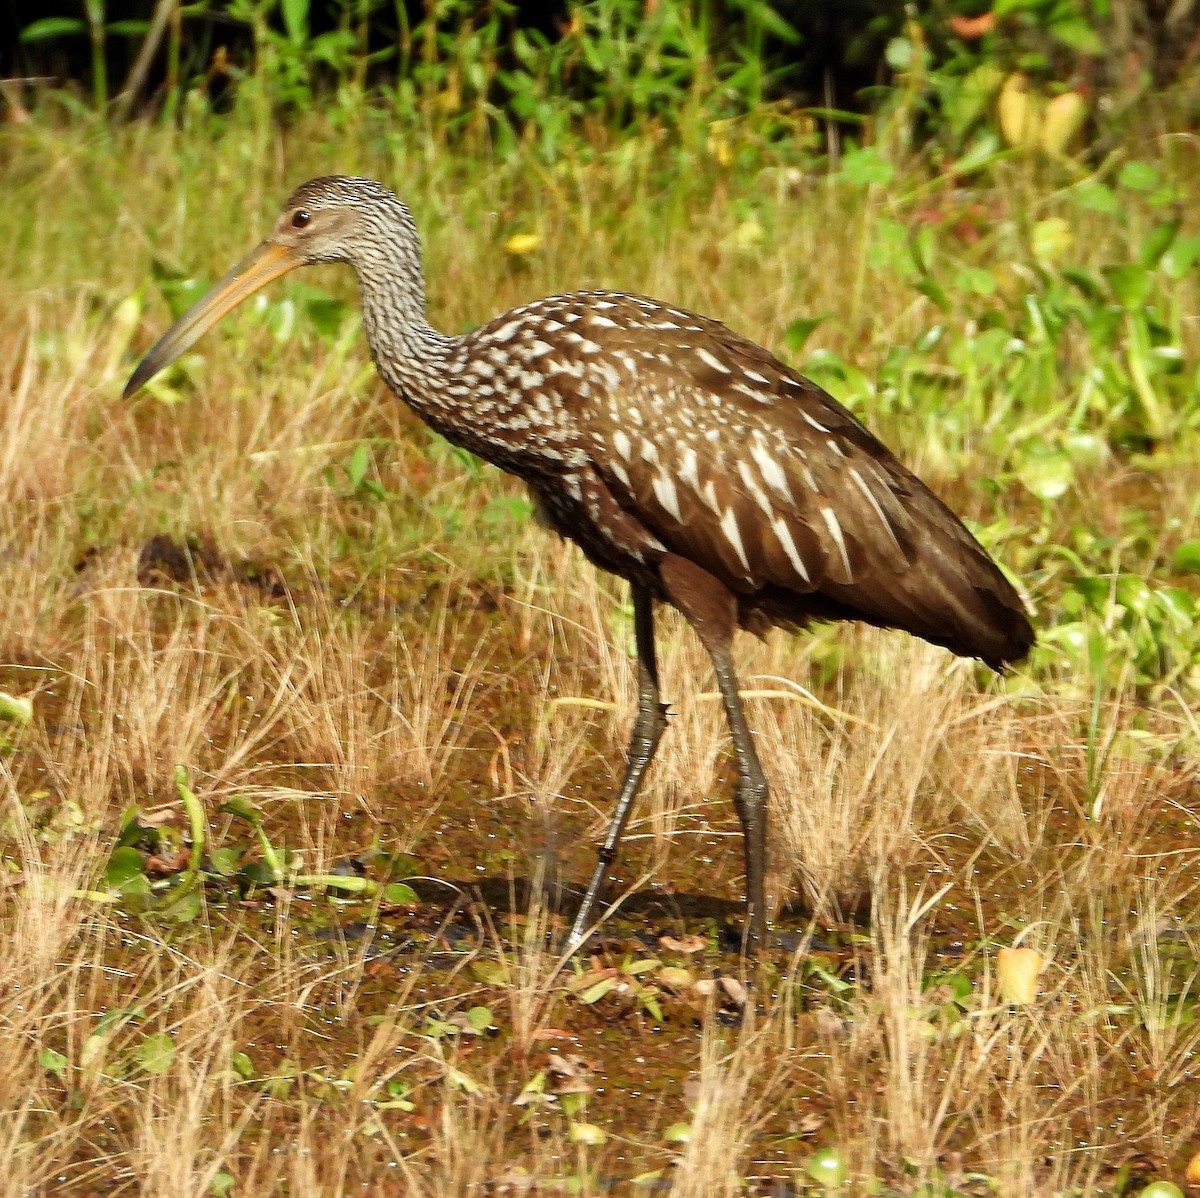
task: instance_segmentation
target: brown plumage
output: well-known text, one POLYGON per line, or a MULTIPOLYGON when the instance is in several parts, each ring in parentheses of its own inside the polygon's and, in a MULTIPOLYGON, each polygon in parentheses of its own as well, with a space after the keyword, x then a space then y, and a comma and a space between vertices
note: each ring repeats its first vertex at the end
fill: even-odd
POLYGON ((812 620, 857 620, 906 631, 998 669, 1025 656, 1035 637, 1019 596, 958 518, 832 397, 758 346, 710 319, 643 297, 599 290, 552 297, 509 311, 463 337, 445 337, 427 325, 419 242, 409 211, 390 191, 369 180, 333 177, 311 180, 289 198, 271 236, 160 339, 129 380, 127 395, 186 349, 225 312, 275 276, 309 262, 344 261, 358 272, 367 340, 380 375, 392 390, 445 437, 525 480, 550 523, 599 566, 631 581, 639 666, 639 710, 616 813, 569 941, 571 950, 584 940, 601 883, 665 723, 653 643, 653 601, 669 602, 684 613, 712 656, 738 761, 737 805, 746 840, 748 935, 752 944, 764 935, 765 783, 739 697, 729 648, 737 625, 759 633, 774 624, 798 629, 812 620))

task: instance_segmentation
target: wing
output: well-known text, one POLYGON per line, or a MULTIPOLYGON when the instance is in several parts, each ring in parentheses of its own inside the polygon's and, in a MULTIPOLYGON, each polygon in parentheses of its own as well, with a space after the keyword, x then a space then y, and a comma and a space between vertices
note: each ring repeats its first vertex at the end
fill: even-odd
POLYGON ((694 561, 740 596, 739 608, 774 621, 803 623, 810 617, 855 618, 899 628, 994 664, 1023 656, 1034 636, 1018 595, 959 519, 833 398, 759 347, 711 320, 641 299, 611 295, 593 296, 575 327, 598 367, 588 385, 587 352, 578 358, 584 370, 572 417, 584 449, 617 503, 670 551, 694 561), (598 303, 622 308, 609 316, 598 303))
POLYGON ((817 591, 828 583, 849 586, 868 574, 905 572, 917 561, 916 540, 910 508, 914 479, 868 431, 824 391, 787 368, 767 352, 714 321, 657 305, 653 311, 625 312, 596 338, 620 373, 574 412, 587 451, 620 505, 636 515, 668 548, 696 562, 739 593, 775 586, 798 592, 817 591))

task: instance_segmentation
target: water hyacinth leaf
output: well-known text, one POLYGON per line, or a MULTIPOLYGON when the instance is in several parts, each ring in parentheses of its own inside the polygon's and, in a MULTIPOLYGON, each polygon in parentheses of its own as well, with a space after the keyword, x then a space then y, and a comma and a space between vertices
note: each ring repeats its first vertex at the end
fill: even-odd
POLYGON ((210 854, 207 864, 208 870, 221 876, 228 878, 236 876, 240 869, 240 854, 237 849, 223 847, 215 850, 210 854))
POLYGON ((1149 271, 1143 266, 1135 264, 1104 266, 1103 271, 1114 297, 1121 306, 1128 310, 1143 307, 1150 295, 1153 284, 1153 278, 1149 271))
POLYGON ((1102 465, 1110 459, 1110 448, 1106 439, 1097 433, 1080 431, 1066 434, 1062 439, 1062 447, 1076 465, 1095 467, 1102 465))
POLYGON ((1088 271, 1076 267, 1064 266, 1060 271, 1061 276, 1079 290, 1083 297, 1094 303, 1103 303, 1106 297, 1105 291, 1098 279, 1088 271))
POLYGON ((568 1138, 572 1143, 597 1146, 604 1144, 607 1140, 607 1135, 602 1128, 594 1124, 583 1122, 575 1122, 570 1125, 568 1132, 568 1138))
POLYGON ((814 1153, 805 1164, 805 1171, 809 1177, 827 1190, 837 1189, 845 1184, 848 1174, 848 1170, 843 1154, 834 1148, 824 1148, 814 1153))
POLYGON ((381 901, 387 905, 398 906, 409 906, 416 905, 420 902, 419 897, 410 885, 400 882, 395 882, 385 885, 381 894, 381 901))
POLYGON ((1141 1190, 1138 1198, 1184 1198, 1183 1192, 1179 1186, 1167 1180, 1160 1179, 1150 1183, 1141 1190))
POLYGON ((1074 244, 1074 235, 1070 225, 1066 219, 1059 217, 1049 217, 1035 223, 1031 236, 1031 249, 1035 258, 1043 264, 1054 264, 1062 260, 1069 252, 1074 244))
POLYGON ((150 890, 149 883, 144 873, 145 858, 141 852, 131 847, 122 846, 115 849, 111 855, 106 867, 103 881, 105 889, 111 893, 124 896, 138 894, 148 894, 150 890))
POLYGON ((1181 225, 1181 219, 1177 217, 1155 225, 1143 238, 1139 251, 1139 262, 1145 268, 1152 269, 1158 266, 1165 253, 1175 240, 1181 225))
POLYGON ((40 1052, 39 1062, 43 1070, 58 1078, 64 1077, 68 1067, 68 1057, 52 1049, 46 1048, 40 1052))
POLYGON ((203 904, 200 888, 192 883, 181 887, 155 910, 159 917, 175 923, 183 924, 193 922, 201 913, 203 904))
POLYGON ((827 313, 809 317, 796 318, 789 323, 785 331, 785 342, 789 350, 795 354, 800 352, 814 331, 829 318, 827 313))
POLYGON ((494 1026, 493 1014, 490 1008, 483 1006, 471 1007, 467 1012, 467 1018, 471 1027, 482 1033, 494 1026))
POLYGON ((1184 278, 1192 269, 1200 258, 1200 234, 1175 239, 1162 256, 1159 266, 1168 277, 1175 280, 1184 278))
POLYGON ((887 186, 894 178, 895 170, 891 163, 885 160, 874 147, 864 147, 851 150, 844 155, 841 166, 840 177, 857 186, 868 186, 872 185, 887 186))
POLYGON ((1098 182, 1090 181, 1077 186, 1072 193, 1078 205, 1085 210, 1108 215, 1116 214, 1120 208, 1120 202, 1115 192, 1110 187, 1098 182))
POLYGON ((994 273, 988 270, 980 268, 963 268, 956 276, 956 285, 959 289, 981 296, 988 296, 994 294, 997 289, 997 281, 994 273))
POLYGON ((1175 569, 1184 572, 1200 574, 1200 539, 1191 539, 1180 544, 1175 550, 1172 560, 1175 569))
POLYGON ((32 721, 33 711, 32 701, 25 697, 14 696, 5 692, 0 692, 0 721, 18 724, 23 726, 28 724, 32 721))
POLYGON ((1158 169, 1150 163, 1139 160, 1131 160, 1124 164, 1118 176, 1118 185, 1140 192, 1151 192, 1162 182, 1162 177, 1158 169))
POLYGON ((507 986, 510 981, 509 971, 501 961, 477 959, 470 963, 470 972, 475 979, 485 985, 496 986, 507 986))
POLYGON ((1016 475, 1024 487, 1041 500, 1050 501, 1057 499, 1067 492, 1074 480, 1074 466, 1070 456, 1061 449, 1043 441, 1036 441, 1026 447, 1019 460, 1016 475))
POLYGON ((950 301, 943 287, 932 277, 926 276, 916 284, 917 289, 934 303, 943 313, 950 310, 950 301))
POLYGON ((165 1073, 174 1061, 176 1050, 172 1037, 166 1033, 157 1033, 146 1037, 138 1047, 137 1054, 138 1063, 145 1072, 155 1075, 165 1073))

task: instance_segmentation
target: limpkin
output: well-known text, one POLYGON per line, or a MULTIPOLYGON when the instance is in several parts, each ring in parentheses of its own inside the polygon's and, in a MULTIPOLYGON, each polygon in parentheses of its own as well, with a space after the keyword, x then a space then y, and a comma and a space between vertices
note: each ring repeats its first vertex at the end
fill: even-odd
POLYGON ((420 239, 409 209, 387 187, 363 178, 321 177, 303 184, 289 198, 269 237, 177 321, 146 355, 124 389, 127 397, 191 346, 218 319, 265 284, 298 266, 347 262, 357 273, 367 342, 382 381, 440 435, 525 481, 548 522, 598 566, 628 580, 632 588, 639 697, 625 774, 599 858, 567 943, 568 952, 581 945, 632 806, 665 726, 654 644, 654 603, 672 603, 693 627, 712 660, 737 763, 735 803, 744 833, 748 945, 761 943, 766 930, 764 880, 767 785, 744 713, 730 651, 736 629, 801 628, 813 620, 854 620, 902 630, 998 669, 1023 657, 1034 642, 1033 630, 1017 592, 958 518, 832 397, 758 346, 713 320, 643 296, 600 290, 554 296, 516 308, 461 336, 444 336, 427 324, 420 239))

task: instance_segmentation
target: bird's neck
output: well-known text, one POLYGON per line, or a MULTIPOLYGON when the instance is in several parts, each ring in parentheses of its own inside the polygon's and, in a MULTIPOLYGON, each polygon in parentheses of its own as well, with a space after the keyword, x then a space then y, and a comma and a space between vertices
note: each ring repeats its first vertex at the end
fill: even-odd
POLYGON ((355 263, 360 288, 364 331, 379 374, 389 388, 427 418, 436 414, 442 379, 457 339, 444 335, 430 326, 426 318, 424 284, 419 262, 410 260, 355 263))

